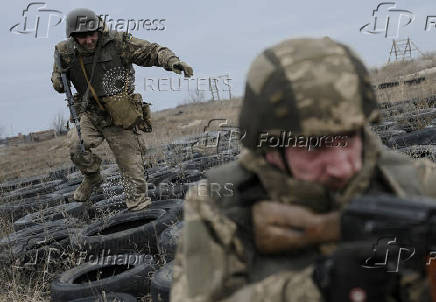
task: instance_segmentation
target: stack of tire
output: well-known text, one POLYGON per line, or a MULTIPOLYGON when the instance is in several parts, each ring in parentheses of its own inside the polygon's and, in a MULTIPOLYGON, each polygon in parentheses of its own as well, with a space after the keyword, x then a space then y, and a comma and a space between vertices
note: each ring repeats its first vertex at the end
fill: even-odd
POLYGON ((183 200, 167 200, 163 201, 154 201, 150 207, 145 210, 136 212, 123 211, 106 219, 96 221, 70 237, 73 246, 76 251, 80 251, 83 263, 59 275, 51 284, 51 293, 52 301, 75 301, 75 299, 94 299, 103 293, 109 293, 113 294, 120 293, 134 297, 142 297, 152 292, 163 292, 161 282, 151 281, 163 263, 161 259, 171 259, 174 255, 174 250, 170 250, 160 253, 160 245, 171 246, 176 246, 177 235, 166 237, 164 241, 159 240, 162 232, 182 220, 183 214, 183 200))
POLYGON ((12 264, 31 269, 39 270, 39 266, 51 265, 54 271, 62 272, 52 281, 50 293, 53 301, 136 301, 137 297, 151 297, 152 301, 169 301, 173 260, 175 256, 178 238, 183 228, 183 199, 189 187, 202 178, 207 169, 235 159, 239 152, 238 148, 226 149, 219 153, 208 155, 192 151, 192 141, 183 140, 167 146, 167 157, 145 170, 145 175, 148 185, 148 194, 152 200, 152 205, 145 210, 137 212, 126 211, 121 175, 116 165, 108 163, 101 166, 105 181, 99 190, 92 194, 90 199, 91 207, 73 201, 73 193, 84 177, 72 167, 56 170, 46 175, 11 181, 0 184, 0 215, 13 225, 14 231, 0 239, 0 263, 6 268, 12 264))
POLYGON ((384 144, 393 149, 406 154, 414 158, 427 158, 436 162, 436 96, 432 96, 424 99, 414 99, 406 101, 379 104, 380 110, 382 114, 382 122, 372 126, 373 130, 379 135, 384 144))

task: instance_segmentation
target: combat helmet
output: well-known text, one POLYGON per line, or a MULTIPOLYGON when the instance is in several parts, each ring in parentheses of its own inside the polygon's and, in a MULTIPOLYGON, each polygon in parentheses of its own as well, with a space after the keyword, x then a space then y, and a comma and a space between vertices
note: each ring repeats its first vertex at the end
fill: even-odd
POLYGON ((283 132, 291 133, 295 136, 316 136, 331 135, 359 130, 369 122, 377 120, 379 115, 377 108, 375 92, 370 82, 368 71, 358 57, 347 47, 326 37, 319 39, 288 39, 263 51, 252 63, 248 73, 242 107, 239 118, 239 125, 243 134, 241 141, 244 146, 255 151, 266 151, 259 143, 259 134, 267 132, 271 135, 279 135, 283 132))
POLYGON ((67 16, 66 33, 67 39, 74 33, 87 32, 99 30, 101 31, 103 28, 103 21, 96 15, 94 11, 84 8, 73 9, 67 16))

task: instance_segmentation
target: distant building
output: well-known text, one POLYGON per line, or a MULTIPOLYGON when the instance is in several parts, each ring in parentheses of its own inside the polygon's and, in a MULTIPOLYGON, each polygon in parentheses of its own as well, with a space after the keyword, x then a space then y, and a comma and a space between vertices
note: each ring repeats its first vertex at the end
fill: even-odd
POLYGON ((17 145, 25 143, 26 139, 26 137, 24 134, 23 136, 21 132, 16 136, 14 137, 7 137, 6 140, 8 145, 17 145))
POLYGON ((56 131, 52 129, 48 130, 45 130, 36 132, 32 132, 29 134, 31 142, 39 142, 49 140, 56 137, 56 131))
POLYGON ((32 132, 27 135, 23 135, 22 133, 18 133, 18 135, 13 137, 8 137, 4 139, 0 139, 0 144, 6 144, 11 146, 15 146, 21 144, 35 142, 39 142, 46 141, 52 139, 56 137, 56 131, 52 129, 48 130, 46 130, 34 132, 32 132))

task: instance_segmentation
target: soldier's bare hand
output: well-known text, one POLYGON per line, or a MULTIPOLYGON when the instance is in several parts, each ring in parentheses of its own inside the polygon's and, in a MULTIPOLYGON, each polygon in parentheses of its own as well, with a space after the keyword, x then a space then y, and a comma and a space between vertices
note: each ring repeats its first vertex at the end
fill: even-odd
POLYGON ((340 216, 338 212, 334 212, 326 214, 315 214, 308 209, 300 206, 291 205, 287 205, 272 201, 260 201, 253 206, 252 213, 254 236, 258 250, 264 253, 277 253, 294 250, 318 243, 334 241, 339 240, 340 232, 340 216))

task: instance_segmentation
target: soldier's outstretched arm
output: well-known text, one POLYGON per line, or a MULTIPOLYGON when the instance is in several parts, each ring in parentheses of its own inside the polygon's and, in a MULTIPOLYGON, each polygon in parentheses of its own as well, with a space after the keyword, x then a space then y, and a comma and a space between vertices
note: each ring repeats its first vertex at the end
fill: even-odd
POLYGON ((206 180, 202 180, 187 193, 185 203, 185 226, 180 237, 175 261, 171 294, 171 302, 262 302, 309 301, 319 301, 319 293, 314 287, 311 278, 312 271, 311 267, 297 273, 293 272, 286 272, 278 273, 256 283, 248 284, 246 263, 243 259, 244 248, 236 233, 236 224, 219 212, 213 202, 208 196, 208 185, 206 180))
POLYGON ((123 54, 129 62, 133 63, 139 66, 148 67, 153 66, 162 67, 169 71, 173 71, 180 74, 182 70, 186 76, 189 77, 193 75, 192 67, 184 62, 179 60, 175 53, 168 48, 155 43, 133 37, 131 34, 123 34, 124 47, 123 54))

